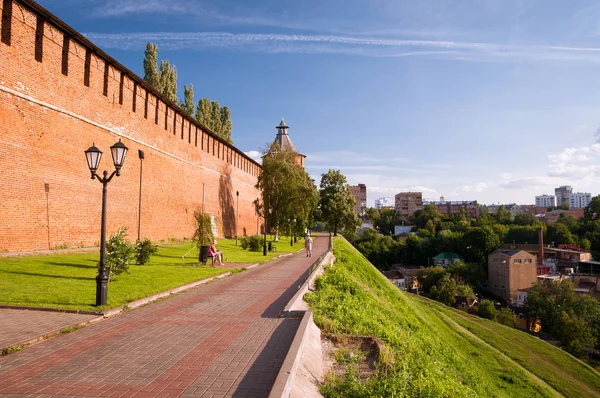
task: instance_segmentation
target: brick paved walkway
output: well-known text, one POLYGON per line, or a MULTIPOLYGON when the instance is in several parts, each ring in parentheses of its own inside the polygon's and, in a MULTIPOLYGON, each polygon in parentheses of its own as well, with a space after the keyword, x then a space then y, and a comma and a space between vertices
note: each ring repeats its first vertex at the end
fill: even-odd
POLYGON ((66 313, 5 309, 0 309, 0 349, 13 346, 57 331, 63 328, 82 322, 92 320, 98 316, 66 313))
POLYGON ((53 339, 0 359, 0 397, 14 396, 95 397, 223 397, 267 397, 300 322, 295 319, 278 319, 278 315, 303 281, 312 262, 327 250, 328 239, 324 236, 315 239, 313 257, 308 259, 303 252, 275 260, 271 263, 192 290, 53 339))

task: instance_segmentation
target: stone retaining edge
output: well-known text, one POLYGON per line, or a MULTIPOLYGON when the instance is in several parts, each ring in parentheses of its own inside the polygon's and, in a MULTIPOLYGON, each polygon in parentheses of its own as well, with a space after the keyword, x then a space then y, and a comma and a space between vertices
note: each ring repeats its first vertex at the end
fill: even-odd
POLYGON ((296 293, 288 303, 280 314, 280 317, 298 317, 302 315, 302 312, 308 310, 308 305, 304 302, 303 297, 309 290, 313 290, 316 277, 323 274, 325 265, 329 265, 333 263, 335 259, 335 257, 331 251, 324 254, 321 260, 317 260, 318 264, 296 293))
POLYGON ((309 324, 313 321, 313 313, 311 310, 307 310, 304 315, 294 338, 269 395, 269 398, 289 397, 291 393, 295 378, 299 365, 302 352, 306 339, 309 324))

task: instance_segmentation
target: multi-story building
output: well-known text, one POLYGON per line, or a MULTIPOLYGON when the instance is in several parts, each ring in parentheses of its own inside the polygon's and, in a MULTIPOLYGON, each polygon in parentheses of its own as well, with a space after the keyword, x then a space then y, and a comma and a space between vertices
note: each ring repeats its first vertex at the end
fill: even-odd
POLYGON ((425 206, 430 205, 434 205, 441 214, 448 216, 459 213, 463 208, 468 218, 477 218, 479 215, 479 206, 477 201, 445 201, 442 196, 439 201, 427 201, 422 204, 425 206))
POLYGON ((570 186, 560 186, 562 187, 555 188, 556 204, 558 206, 562 205, 565 201, 567 204, 569 200, 569 196, 572 192, 572 187, 570 186))
POLYGON ((400 218, 406 220, 413 216, 416 211, 424 209, 423 208, 422 192, 402 192, 395 195, 395 209, 400 218))
POLYGON ((531 254, 524 250, 502 249, 498 249, 488 256, 488 273, 489 289, 495 294, 503 298, 508 302, 516 301, 517 297, 517 290, 530 287, 536 282, 537 274, 536 256, 531 254))
POLYGON ((360 183, 356 186, 348 186, 355 199, 356 203, 354 209, 357 214, 362 217, 365 213, 367 206, 367 189, 365 184, 360 184, 360 183))
POLYGON ((375 208, 378 209, 394 209, 394 203, 390 198, 386 197, 381 197, 383 198, 376 199, 375 202, 375 208))
POLYGON ((545 195, 535 196, 535 206, 538 207, 546 207, 546 208, 555 206, 555 199, 556 197, 552 195, 548 195, 544 194, 545 195))
POLYGON ((569 209, 578 209, 585 208, 590 204, 592 197, 591 198, 591 193, 584 193, 578 192, 580 193, 571 193, 569 196, 569 209))

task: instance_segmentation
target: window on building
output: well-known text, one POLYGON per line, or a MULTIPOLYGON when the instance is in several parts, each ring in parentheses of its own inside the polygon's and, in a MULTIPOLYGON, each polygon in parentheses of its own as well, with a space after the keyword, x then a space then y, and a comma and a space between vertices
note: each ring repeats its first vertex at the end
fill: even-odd
POLYGON ((524 263, 532 263, 532 259, 524 259, 524 263))
POLYGON ((521 262, 522 264, 522 260, 520 259, 514 259, 514 263, 520 264, 521 262))

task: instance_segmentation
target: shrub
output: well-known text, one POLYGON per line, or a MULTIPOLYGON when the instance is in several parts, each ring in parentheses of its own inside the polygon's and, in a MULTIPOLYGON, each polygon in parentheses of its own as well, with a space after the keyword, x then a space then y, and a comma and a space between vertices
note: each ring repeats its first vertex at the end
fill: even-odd
POLYGON ((484 300, 479 303, 478 308, 477 315, 480 317, 492 320, 495 320, 498 312, 495 307, 493 302, 489 300, 484 300))
POLYGON ((158 245, 152 244, 151 240, 147 238, 143 238, 142 240, 136 242, 135 247, 135 253, 136 263, 139 265, 143 265, 147 263, 152 255, 158 251, 158 245))
POLYGON ((514 312, 509 308, 503 308, 497 313, 495 321, 501 324, 511 327, 516 328, 517 326, 517 318, 514 312))
POLYGON ((118 275, 124 272, 128 272, 129 263, 134 252, 134 249, 130 243, 125 239, 127 228, 121 227, 117 232, 110 236, 110 237, 106 244, 106 265, 109 281, 113 275, 118 275))
POLYGON ((212 231, 212 224, 210 215, 200 210, 196 210, 194 213, 194 217, 196 222, 196 228, 192 239, 197 247, 199 248, 203 246, 209 246, 213 243, 214 237, 212 231))
POLYGON ((249 236, 243 236, 241 239, 241 245, 244 250, 247 250, 256 252, 260 251, 262 246, 263 246, 263 237, 260 235, 253 235, 249 236))

